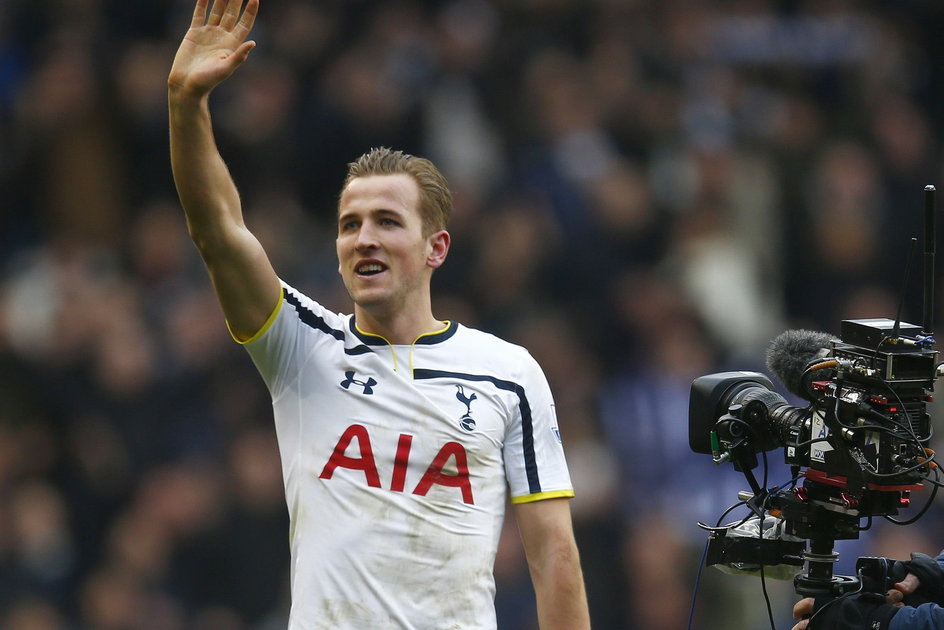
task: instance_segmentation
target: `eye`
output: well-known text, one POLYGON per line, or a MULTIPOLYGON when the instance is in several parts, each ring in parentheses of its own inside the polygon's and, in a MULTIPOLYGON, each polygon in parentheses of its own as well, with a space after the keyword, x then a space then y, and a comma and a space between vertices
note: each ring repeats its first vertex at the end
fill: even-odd
POLYGON ((357 228, 359 224, 356 220, 346 220, 348 221, 343 221, 339 223, 339 231, 342 232, 350 231, 357 228))
POLYGON ((400 224, 392 218, 381 218, 379 221, 379 225, 387 227, 395 227, 400 224))

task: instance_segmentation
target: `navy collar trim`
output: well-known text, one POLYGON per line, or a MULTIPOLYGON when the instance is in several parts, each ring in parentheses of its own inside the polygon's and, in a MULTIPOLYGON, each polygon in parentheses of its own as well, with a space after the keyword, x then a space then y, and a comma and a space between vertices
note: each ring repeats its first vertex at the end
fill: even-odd
MULTIPOLYGON (((458 326, 457 322, 446 320, 446 326, 443 330, 423 334, 416 338, 411 345, 431 345, 440 343, 449 339, 457 332, 458 326)), ((369 346, 382 346, 393 345, 384 336, 365 332, 359 329, 356 324, 355 316, 352 313, 349 323, 350 330, 352 334, 365 344, 369 346)))

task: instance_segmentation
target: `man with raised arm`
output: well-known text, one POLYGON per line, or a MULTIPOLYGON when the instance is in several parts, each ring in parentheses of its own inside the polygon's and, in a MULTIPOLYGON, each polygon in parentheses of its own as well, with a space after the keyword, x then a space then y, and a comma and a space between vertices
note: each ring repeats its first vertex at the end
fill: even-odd
POLYGON ((289 628, 310 630, 495 629, 493 565, 506 502, 510 497, 530 568, 541 630, 586 630, 591 625, 567 499, 573 496, 549 388, 540 367, 524 349, 432 314, 430 292, 431 273, 445 262, 451 240, 445 229, 452 203, 446 181, 430 161, 387 149, 374 149, 350 164, 339 201, 337 249, 340 274, 354 302, 353 315, 333 314, 277 277, 261 245, 243 222, 238 192, 215 145, 208 104, 209 93, 245 62, 255 44, 247 39, 259 9, 259 0, 197 0, 193 18, 168 77, 172 168, 191 235, 204 260, 233 337, 246 348, 271 393, 290 520, 292 606, 289 628))

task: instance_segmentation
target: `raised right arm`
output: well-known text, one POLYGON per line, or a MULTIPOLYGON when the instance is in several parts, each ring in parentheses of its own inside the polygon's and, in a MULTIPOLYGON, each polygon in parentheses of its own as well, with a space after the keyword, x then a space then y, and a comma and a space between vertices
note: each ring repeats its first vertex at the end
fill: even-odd
POLYGON ((247 58, 255 43, 246 41, 258 11, 259 0, 249 0, 241 12, 243 0, 215 0, 208 16, 207 11, 208 0, 197 0, 191 25, 179 48, 168 78, 171 165, 178 193, 187 218, 189 232, 204 261, 231 331, 237 339, 247 339, 259 331, 277 304, 281 291, 280 282, 262 246, 244 223, 239 194, 216 145, 209 110, 209 95, 216 86, 231 75, 247 58))

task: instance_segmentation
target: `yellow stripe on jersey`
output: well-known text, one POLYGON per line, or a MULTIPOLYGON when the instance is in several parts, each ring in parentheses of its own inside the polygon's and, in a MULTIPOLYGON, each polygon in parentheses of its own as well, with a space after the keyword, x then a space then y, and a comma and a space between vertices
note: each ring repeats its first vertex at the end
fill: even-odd
POLYGON ((510 498, 513 504, 520 504, 533 502, 555 498, 574 498, 574 490, 562 490, 560 491, 544 492, 515 497, 510 498))
POLYGON ((272 325, 281 309, 284 299, 284 286, 280 291, 280 295, 278 301, 270 315, 259 330, 250 337, 244 340, 239 339, 233 332, 227 320, 226 324, 227 328, 229 331, 232 338, 239 344, 244 345, 253 342, 264 334, 272 325))
POLYGON ((414 350, 417 342, 425 337, 440 335, 449 330, 452 325, 452 321, 446 321, 440 321, 445 326, 442 329, 432 332, 420 334, 420 335, 416 337, 410 346, 409 363, 409 368, 411 377, 414 375, 414 350))
POLYGON ((438 322, 444 326, 440 329, 435 331, 419 334, 413 341, 412 344, 416 344, 422 338, 431 336, 440 335, 448 331, 452 325, 452 322, 448 320, 442 320, 438 322))
POLYGON ((398 373, 398 361, 396 352, 392 343, 387 338, 380 334, 367 332, 363 330, 355 323, 355 329, 360 335, 374 337, 379 339, 386 343, 391 352, 393 364, 393 371, 398 373))
MULTIPOLYGON (((448 331, 452 325, 452 321, 441 321, 443 328, 439 330, 418 335, 410 345, 409 360, 409 366, 410 374, 413 375, 413 357, 414 347, 419 340, 427 337, 440 335, 448 331)), ((398 372, 398 358, 394 344, 390 342, 387 338, 380 334, 368 332, 360 328, 355 322, 355 329, 359 335, 373 337, 379 339, 386 343, 391 353, 394 372, 398 372)))
POLYGON ((360 326, 355 323, 355 328, 358 333, 363 336, 375 337, 381 340, 388 345, 393 345, 387 338, 380 334, 364 331, 360 326))

